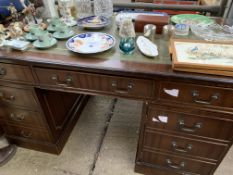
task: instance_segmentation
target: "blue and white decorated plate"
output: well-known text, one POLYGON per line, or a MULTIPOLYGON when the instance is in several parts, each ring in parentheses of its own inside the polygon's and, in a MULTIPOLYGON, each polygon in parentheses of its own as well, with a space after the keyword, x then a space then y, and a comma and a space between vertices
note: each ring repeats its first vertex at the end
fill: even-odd
POLYGON ((77 23, 78 26, 81 27, 89 29, 99 29, 104 27, 110 24, 110 20, 107 18, 103 16, 91 16, 89 17, 83 18, 78 20, 77 23))
POLYGON ((85 33, 79 34, 69 39, 66 44, 66 47, 70 50, 77 53, 87 54, 91 54, 96 53, 103 52, 115 46, 115 39, 112 35, 104 33, 96 32, 87 32, 89 33, 85 33))

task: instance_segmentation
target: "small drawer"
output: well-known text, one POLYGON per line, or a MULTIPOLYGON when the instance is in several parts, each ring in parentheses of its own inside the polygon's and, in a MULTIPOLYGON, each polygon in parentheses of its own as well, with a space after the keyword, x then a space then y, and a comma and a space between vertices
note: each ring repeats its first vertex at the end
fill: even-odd
POLYGON ((144 140, 143 147, 148 149, 155 150, 159 150, 169 152, 183 156, 191 156, 195 158, 200 158, 205 159, 211 161, 215 161, 217 162, 218 160, 222 155, 225 149, 227 149, 227 144, 222 144, 210 142, 207 142, 203 140, 192 139, 178 136, 174 135, 170 135, 159 132, 155 132, 155 131, 150 129, 146 129, 144 137, 144 140))
POLYGON ((18 137, 31 140, 46 142, 50 142, 52 141, 48 133, 44 130, 33 129, 19 126, 9 125, 5 125, 4 128, 6 135, 10 137, 18 137))
POLYGON ((34 97, 33 90, 29 89, 11 88, 13 87, 0 86, 0 104, 7 105, 15 105, 25 107, 30 107, 37 108, 37 103, 34 97))
POLYGON ((146 150, 144 150, 142 154, 141 161, 146 163, 155 165, 172 170, 175 172, 180 172, 181 174, 188 175, 210 175, 213 171, 216 165, 217 164, 201 161, 200 161, 193 159, 189 159, 177 156, 172 155, 170 154, 166 154, 157 152, 153 152, 146 150))
POLYGON ((159 98, 161 99, 159 100, 164 100, 176 103, 185 103, 193 105, 198 105, 205 106, 203 105, 222 107, 233 108, 233 102, 231 98, 228 97, 233 97, 233 90, 231 89, 214 87, 208 86, 189 84, 181 83, 165 82, 161 82, 159 98))
POLYGON ((137 98, 154 98, 155 95, 154 90, 154 80, 149 80, 129 78, 123 77, 103 75, 97 74, 93 74, 77 72, 58 70, 35 68, 36 73, 40 84, 43 85, 47 85, 64 88, 73 88, 93 92, 91 93, 96 93, 100 92, 113 95, 122 96, 127 96, 137 98))
MULTIPOLYGON (((208 116, 198 115, 194 115, 174 110, 171 108, 167 110, 165 107, 161 106, 153 106, 153 108, 149 108, 147 113, 148 117, 147 116, 146 126, 161 130, 176 132, 183 134, 203 137, 208 138, 216 139, 230 142, 233 138, 233 124, 232 120, 230 120, 223 118, 218 118, 210 113, 209 111, 208 116)), ((176 109, 179 110, 179 108, 176 109)), ((199 112, 198 110, 197 113, 199 112)))
POLYGON ((32 111, 19 109, 15 108, 10 108, 4 107, 6 108, 1 107, 3 108, 0 108, 0 118, 4 118, 5 119, 7 123, 13 123, 11 124, 21 125, 38 128, 46 128, 45 124, 40 113, 32 111))
POLYGON ((18 65, 2 63, 0 63, 0 79, 5 80, 14 81, 25 82, 30 83, 30 84, 34 82, 34 80, 31 71, 28 66, 18 65))

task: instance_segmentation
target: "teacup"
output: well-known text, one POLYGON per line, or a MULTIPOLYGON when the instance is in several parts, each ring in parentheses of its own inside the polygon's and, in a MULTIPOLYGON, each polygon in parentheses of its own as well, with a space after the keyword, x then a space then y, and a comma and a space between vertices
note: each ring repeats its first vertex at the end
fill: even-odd
POLYGON ((37 24, 33 24, 29 26, 29 33, 34 36, 35 36, 39 33, 41 32, 40 26, 37 24))
POLYGON ((48 21, 49 23, 49 28, 55 30, 55 29, 61 22, 59 18, 53 18, 48 21))
POLYGON ((50 46, 52 38, 52 37, 48 32, 44 32, 44 31, 40 33, 37 37, 39 42, 41 46, 46 46, 44 47, 49 46, 50 46))
POLYGON ((61 23, 57 25, 56 28, 56 33, 57 31, 60 35, 64 36, 62 35, 66 35, 70 33, 70 29, 66 24, 62 23, 61 23))

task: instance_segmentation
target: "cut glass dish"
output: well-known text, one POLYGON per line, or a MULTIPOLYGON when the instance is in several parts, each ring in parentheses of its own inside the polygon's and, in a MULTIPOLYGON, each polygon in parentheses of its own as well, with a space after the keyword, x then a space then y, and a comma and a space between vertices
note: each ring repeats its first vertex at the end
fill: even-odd
POLYGON ((191 31, 197 36, 205 40, 210 41, 225 41, 230 42, 228 41, 233 41, 233 27, 227 26, 223 26, 216 24, 213 24, 209 25, 205 25, 207 26, 201 25, 192 25, 191 27, 191 31))

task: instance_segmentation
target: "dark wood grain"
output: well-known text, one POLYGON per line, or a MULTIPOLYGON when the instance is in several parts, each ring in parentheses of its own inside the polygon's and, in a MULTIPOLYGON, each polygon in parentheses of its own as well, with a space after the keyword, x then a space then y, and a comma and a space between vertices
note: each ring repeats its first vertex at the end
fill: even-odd
POLYGON ((30 109, 31 108, 37 109, 38 107, 38 105, 36 99, 35 100, 33 89, 16 88, 8 86, 0 86, 0 104, 2 105, 15 106, 26 107, 30 109))
POLYGON ((34 81, 30 68, 27 66, 11 64, 0 63, 0 80, 3 81, 14 81, 20 83, 26 83, 33 84, 34 82, 34 81))
POLYGON ((166 134, 162 132, 158 132, 154 130, 148 129, 146 129, 144 137, 144 141, 143 145, 144 149, 155 150, 160 150, 168 153, 180 155, 186 157, 190 157, 198 159, 204 159, 210 161, 217 162, 219 158, 220 157, 221 157, 225 149, 227 149, 228 145, 227 144, 223 144, 212 142, 206 142, 205 140, 197 139, 191 139, 187 137, 178 136, 176 135, 166 134))
POLYGON ((176 132, 179 134, 186 134, 190 136, 193 136, 205 138, 209 138, 222 141, 229 142, 233 139, 233 122, 228 121, 228 120, 221 119, 215 120, 217 119, 212 119, 211 116, 209 118, 201 116, 202 115, 193 115, 176 111, 171 109, 169 110, 163 110, 163 107, 157 105, 157 109, 150 109, 148 112, 148 118, 146 126, 160 130, 168 131, 172 132, 176 132), (162 116, 167 117, 167 122, 159 122, 159 116, 162 116), (198 123, 202 123, 200 128, 194 126, 198 123), (181 119, 184 123, 181 127, 180 123, 181 119), (188 128, 187 130, 184 128, 188 128))
POLYGON ((5 119, 7 123, 23 126, 27 126, 35 128, 42 128, 46 129, 46 125, 44 121, 41 113, 39 112, 32 111, 13 107, 1 107, 0 110, 0 118, 1 118, 5 119))
POLYGON ((92 74, 79 72, 51 69, 35 68, 35 72, 37 76, 38 80, 38 84, 41 86, 50 86, 60 88, 74 89, 78 89, 84 91, 93 91, 97 93, 104 94, 102 93, 117 95, 115 96, 130 97, 134 97, 140 99, 151 99, 155 98, 155 93, 154 89, 156 85, 154 85, 154 81, 152 80, 128 78, 113 76, 109 76, 101 74, 92 74))
POLYGON ((165 100, 170 101, 175 103, 179 102, 184 103, 188 103, 193 105, 206 106, 211 107, 209 106, 220 107, 233 108, 233 103, 230 97, 232 96, 233 98, 233 89, 224 88, 220 88, 213 86, 205 86, 197 84, 189 84, 173 82, 162 82, 160 88, 160 92, 159 97, 161 100, 165 100), (168 93, 172 91, 176 91, 175 95, 170 94, 168 93))
POLYGON ((212 163, 205 162, 201 161, 198 161, 194 159, 189 159, 181 157, 168 154, 166 154, 158 152, 154 152, 145 150, 143 153, 141 160, 149 164, 153 164, 171 169, 172 170, 175 172, 182 172, 188 174, 193 174, 208 175, 212 173, 213 169, 216 164, 212 163), (181 165, 183 161, 184 165, 183 168, 181 165), (170 159, 171 163, 166 162, 170 159))

